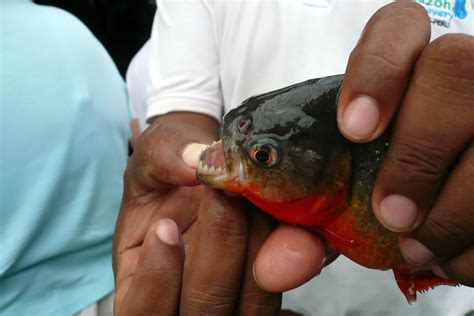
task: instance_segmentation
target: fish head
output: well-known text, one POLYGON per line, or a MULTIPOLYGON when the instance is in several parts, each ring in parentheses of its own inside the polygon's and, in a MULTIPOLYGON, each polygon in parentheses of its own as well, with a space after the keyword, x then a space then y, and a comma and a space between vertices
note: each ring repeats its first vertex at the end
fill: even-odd
POLYGON ((313 85, 293 86, 248 99, 239 107, 231 111, 225 116, 221 132, 221 140, 212 144, 202 153, 197 172, 198 179, 207 186, 241 194, 270 213, 283 212, 289 207, 294 208, 294 204, 315 196, 328 181, 328 167, 340 150, 343 138, 339 133, 336 122, 335 102, 337 91, 325 90, 323 94, 313 85), (333 94, 329 103, 327 93, 333 94))

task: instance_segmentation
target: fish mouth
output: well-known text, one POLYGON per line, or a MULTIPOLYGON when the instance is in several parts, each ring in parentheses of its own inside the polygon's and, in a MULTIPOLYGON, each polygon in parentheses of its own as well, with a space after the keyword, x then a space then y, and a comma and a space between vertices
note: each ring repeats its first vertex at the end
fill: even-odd
POLYGON ((196 175, 199 181, 206 185, 217 189, 221 189, 233 192, 241 192, 241 187, 239 179, 239 171, 242 167, 241 165, 240 154, 238 154, 234 147, 231 155, 234 159, 230 161, 231 157, 225 157, 224 145, 223 141, 219 140, 214 142, 206 147, 201 154, 198 166, 196 171, 196 175))

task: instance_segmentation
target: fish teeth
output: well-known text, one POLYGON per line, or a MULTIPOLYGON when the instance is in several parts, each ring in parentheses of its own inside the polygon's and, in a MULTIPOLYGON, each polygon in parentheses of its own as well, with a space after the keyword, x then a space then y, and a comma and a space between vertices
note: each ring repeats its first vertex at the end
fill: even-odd
POLYGON ((212 167, 207 166, 205 162, 201 161, 200 160, 198 167, 199 172, 204 175, 221 175, 225 173, 225 169, 219 166, 220 167, 210 166, 212 167))

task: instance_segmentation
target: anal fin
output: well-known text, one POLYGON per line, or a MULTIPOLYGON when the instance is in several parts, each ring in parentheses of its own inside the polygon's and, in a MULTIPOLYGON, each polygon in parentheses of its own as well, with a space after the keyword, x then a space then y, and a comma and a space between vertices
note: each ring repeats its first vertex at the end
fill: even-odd
POLYGON ((409 304, 416 302, 417 296, 417 292, 424 292, 437 286, 442 285, 447 285, 454 286, 459 285, 454 281, 449 279, 445 279, 440 277, 436 275, 430 270, 419 270, 411 271, 394 269, 393 272, 398 286, 406 298, 409 304))

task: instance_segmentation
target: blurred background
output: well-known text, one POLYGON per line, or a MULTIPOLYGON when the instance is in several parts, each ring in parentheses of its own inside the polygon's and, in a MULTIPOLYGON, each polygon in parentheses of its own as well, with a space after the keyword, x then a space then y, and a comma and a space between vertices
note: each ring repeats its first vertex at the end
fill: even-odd
POLYGON ((150 37, 151 27, 156 6, 155 0, 35 0, 34 2, 39 4, 55 6, 70 12, 82 21, 102 43, 111 55, 121 74, 124 78, 128 65, 135 54, 150 37))

